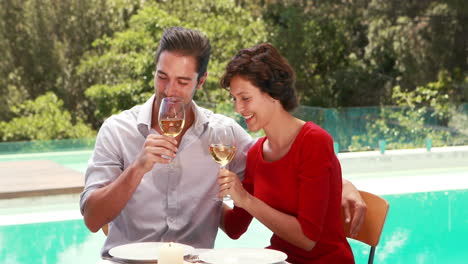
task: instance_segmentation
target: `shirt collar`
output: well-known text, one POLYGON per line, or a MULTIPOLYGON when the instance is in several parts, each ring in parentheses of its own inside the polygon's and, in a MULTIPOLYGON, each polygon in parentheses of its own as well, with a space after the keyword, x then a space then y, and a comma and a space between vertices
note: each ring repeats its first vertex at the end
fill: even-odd
POLYGON ((212 115, 211 111, 208 111, 200 107, 192 100, 192 109, 194 113, 194 117, 195 119, 192 128, 194 132, 197 136, 201 135, 205 130, 209 122, 209 115, 212 115))
MULTIPOLYGON (((137 118, 137 127, 142 136, 146 138, 150 134, 154 100, 155 100, 155 95, 153 94, 150 99, 149 99, 142 105, 137 118)), ((192 129, 197 136, 203 133, 209 121, 209 112, 200 107, 192 100, 191 106, 194 113, 194 121, 192 125, 192 129)))
POLYGON ((154 93, 150 99, 149 99, 142 105, 137 118, 137 128, 142 135, 142 136, 146 138, 150 133, 151 129, 151 124, 153 105, 155 97, 154 93))

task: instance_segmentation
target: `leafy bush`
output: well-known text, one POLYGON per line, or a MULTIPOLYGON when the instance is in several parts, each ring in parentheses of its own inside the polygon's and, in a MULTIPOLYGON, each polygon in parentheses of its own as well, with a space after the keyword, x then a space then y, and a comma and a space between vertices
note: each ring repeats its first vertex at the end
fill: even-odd
POLYGON ((78 138, 95 137, 94 131, 81 120, 77 120, 73 123, 70 113, 63 109, 63 101, 59 99, 54 93, 49 92, 44 95, 40 96, 34 101, 28 100, 21 104, 11 107, 11 112, 16 116, 8 122, 4 121, 0 122, 0 138, 4 141, 37 140, 62 139, 71 138, 78 138))
POLYGON ((368 122, 366 126, 367 135, 354 136, 352 145, 350 147, 351 151, 359 150, 372 149, 377 146, 379 140, 386 140, 388 148, 392 149, 401 148, 406 148, 423 147, 425 143, 425 138, 431 138, 434 146, 443 146, 455 144, 464 144, 468 143, 468 136, 466 133, 466 128, 454 126, 451 120, 455 118, 462 120, 467 118, 466 113, 457 113, 456 105, 454 103, 456 100, 450 92, 454 90, 455 83, 446 71, 440 71, 437 82, 431 82, 424 86, 418 86, 414 91, 403 91, 400 86, 394 86, 392 94, 392 99, 397 103, 399 107, 388 108, 382 106, 380 114, 376 117, 368 116, 368 122), (447 126, 450 122, 453 126, 447 126))

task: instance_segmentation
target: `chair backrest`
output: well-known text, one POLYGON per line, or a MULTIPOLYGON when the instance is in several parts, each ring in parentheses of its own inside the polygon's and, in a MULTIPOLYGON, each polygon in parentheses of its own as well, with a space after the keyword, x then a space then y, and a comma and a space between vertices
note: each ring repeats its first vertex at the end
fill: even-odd
POLYGON ((364 221, 362 227, 360 231, 356 237, 349 237, 349 223, 345 223, 343 212, 342 215, 342 221, 344 229, 346 236, 364 243, 371 246, 371 250, 368 263, 372 263, 375 251, 375 247, 378 245, 385 222, 389 208, 389 204, 386 200, 379 196, 374 194, 363 191, 359 191, 361 196, 365 202, 367 206, 367 210, 364 221))
POLYGON ((105 224, 104 227, 103 225, 101 229, 106 236, 108 235, 108 224, 105 224))

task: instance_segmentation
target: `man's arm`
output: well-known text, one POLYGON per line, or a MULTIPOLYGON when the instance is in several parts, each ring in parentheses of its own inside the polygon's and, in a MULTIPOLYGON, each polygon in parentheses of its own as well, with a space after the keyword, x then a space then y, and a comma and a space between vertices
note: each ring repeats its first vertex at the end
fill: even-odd
POLYGON ((165 136, 152 134, 148 136, 144 144, 143 149, 135 161, 126 169, 122 173, 117 179, 108 185, 93 191, 86 201, 83 212, 85 224, 92 232, 96 232, 104 225, 108 223, 117 217, 130 199, 140 183, 144 175, 153 168, 155 163, 163 163, 167 164, 171 161, 161 156, 175 157, 177 150, 177 143, 175 139, 165 136))
POLYGON ((359 232, 362 226, 365 216, 367 209, 367 207, 364 201, 361 197, 356 187, 349 181, 343 178, 342 182, 343 186, 342 191, 342 205, 345 217, 345 221, 348 223, 351 222, 350 229, 350 236, 355 237, 359 232))
POLYGON ((104 225, 110 222, 118 215, 128 202, 141 181, 144 174, 144 170, 136 164, 133 164, 128 168, 112 183, 96 190, 88 197, 84 209, 84 220, 86 225, 92 232, 96 232, 104 225))

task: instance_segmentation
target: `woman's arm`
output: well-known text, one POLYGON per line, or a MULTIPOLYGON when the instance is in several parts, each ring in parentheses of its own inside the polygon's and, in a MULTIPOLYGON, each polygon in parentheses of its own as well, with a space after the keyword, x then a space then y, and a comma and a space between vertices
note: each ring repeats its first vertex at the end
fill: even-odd
MULTIPOLYGON (((220 220, 219 227, 232 239, 237 239, 246 232, 253 218, 248 212, 235 205, 233 209, 227 205, 223 203, 222 215, 220 220)), ((253 186, 248 184, 243 184, 247 192, 253 193, 253 186)), ((239 181, 236 174, 232 173, 232 174, 236 175, 236 177, 239 181)))
POLYGON ((284 240, 297 247, 310 251, 315 246, 316 242, 308 238, 303 232, 300 224, 296 217, 284 213, 273 208, 259 199, 255 197, 245 190, 237 175, 227 170, 220 170, 219 175, 220 193, 220 197, 229 194, 234 201, 235 206, 243 209, 261 222, 275 234, 284 240))
POLYGON ((284 240, 295 246, 303 249, 309 251, 313 249, 316 243, 316 242, 308 238, 303 232, 300 224, 296 217, 284 213, 271 207, 259 199, 251 195, 244 205, 244 209, 270 229, 271 231, 284 240))

